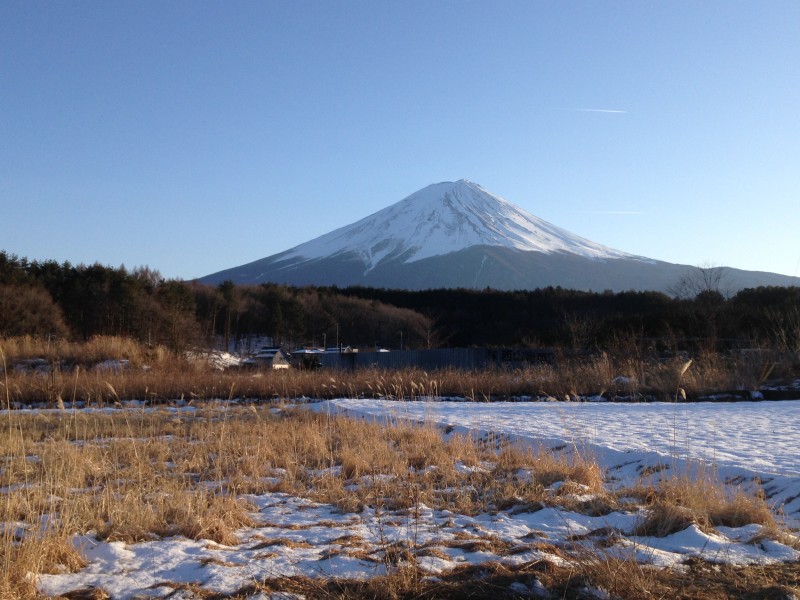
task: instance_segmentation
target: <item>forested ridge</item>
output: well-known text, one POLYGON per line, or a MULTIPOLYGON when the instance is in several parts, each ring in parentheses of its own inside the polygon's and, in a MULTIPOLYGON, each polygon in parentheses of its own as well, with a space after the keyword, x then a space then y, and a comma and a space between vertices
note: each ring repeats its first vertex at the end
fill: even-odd
POLYGON ((671 349, 690 344, 710 349, 764 347, 792 351, 800 351, 800 287, 766 287, 742 290, 728 298, 715 289, 704 289, 691 297, 676 298, 659 292, 586 292, 555 288, 509 292, 493 290, 443 289, 416 291, 351 287, 294 287, 272 284, 240 287, 228 282, 215 286, 162 278, 157 271, 147 267, 134 268, 33 261, 0 251, 0 336, 51 336, 80 340, 99 335, 130 336, 144 343, 163 344, 177 350, 262 334, 287 347, 314 344, 421 348, 447 346, 553 346, 588 349, 634 344, 671 349))

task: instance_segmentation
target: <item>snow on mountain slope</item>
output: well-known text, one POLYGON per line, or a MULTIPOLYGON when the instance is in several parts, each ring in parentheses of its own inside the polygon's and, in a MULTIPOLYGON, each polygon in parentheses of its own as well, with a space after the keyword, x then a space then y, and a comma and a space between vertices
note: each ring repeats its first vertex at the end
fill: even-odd
MULTIPOLYGON (((228 280, 240 285, 256 285, 268 282, 295 286, 313 285, 360 286, 415 290, 443 288, 491 288, 503 290, 535 289, 550 286, 582 290, 653 290, 665 292, 689 272, 692 267, 664 262, 619 251, 588 240, 536 217, 466 179, 430 185, 398 202, 359 221, 282 252, 202 277, 199 282, 216 285, 228 280)), ((726 269, 726 284, 730 290, 767 285, 797 285, 798 279, 774 274, 726 269)))
POLYGON ((281 260, 313 260, 355 252, 363 261, 368 271, 384 260, 397 259, 405 263, 442 255, 480 245, 496 246, 543 253, 563 252, 593 259, 623 258, 634 259, 642 258, 595 243, 549 223, 491 193, 475 183, 463 179, 455 182, 445 182, 427 186, 393 205, 356 222, 291 249, 281 255, 281 260))

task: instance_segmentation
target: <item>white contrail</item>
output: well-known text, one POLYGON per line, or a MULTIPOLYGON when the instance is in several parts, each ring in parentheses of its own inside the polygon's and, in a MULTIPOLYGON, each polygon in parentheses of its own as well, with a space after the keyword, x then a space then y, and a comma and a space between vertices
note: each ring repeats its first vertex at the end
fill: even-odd
POLYGON ((564 108, 560 110, 563 110, 577 112, 588 112, 603 113, 622 114, 626 114, 629 112, 625 110, 609 109, 605 109, 583 108, 564 108))
POLYGON ((642 215, 646 213, 640 211, 587 211, 591 214, 595 214, 618 215, 642 215))

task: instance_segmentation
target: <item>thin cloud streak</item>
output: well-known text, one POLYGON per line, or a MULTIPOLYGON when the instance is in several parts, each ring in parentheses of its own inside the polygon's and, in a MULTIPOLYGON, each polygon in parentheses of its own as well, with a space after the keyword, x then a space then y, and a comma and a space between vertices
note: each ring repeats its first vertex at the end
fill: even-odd
POLYGON ((586 112, 599 113, 622 114, 628 114, 628 110, 608 109, 580 108, 563 108, 559 110, 562 110, 576 112, 586 112))
POLYGON ((638 211, 587 211, 591 214, 617 215, 644 215, 646 212, 638 211))

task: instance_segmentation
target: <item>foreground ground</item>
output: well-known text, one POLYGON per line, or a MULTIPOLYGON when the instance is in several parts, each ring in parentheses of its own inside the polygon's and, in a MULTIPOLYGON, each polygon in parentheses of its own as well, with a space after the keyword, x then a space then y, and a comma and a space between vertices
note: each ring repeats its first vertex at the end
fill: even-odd
MULTIPOLYGON (((650 412, 621 426, 621 405, 581 405, 587 412, 561 404, 396 403, 343 400, 309 406, 258 406, 227 403, 152 408, 11 411, 3 413, 2 596, 11 597, 45 595, 78 598, 240 598, 299 597, 596 597, 647 598, 792 597, 800 587, 792 492, 799 476, 789 448, 762 465, 762 452, 742 441, 720 446, 726 458, 718 470, 700 456, 714 447, 712 434, 692 456, 676 450, 691 438, 689 423, 715 418, 719 432, 752 431, 776 418, 771 404, 685 405, 698 413, 673 416, 673 447, 637 447, 637 436, 662 427, 669 408, 651 405, 650 412), (619 432, 627 430, 630 447, 620 447, 619 432), (370 419, 346 419, 332 413, 345 412, 370 419), (751 466, 760 465, 760 482, 751 466), (581 419, 591 414, 591 428, 581 419)), ((776 449, 796 435, 790 427, 800 402, 787 402, 773 434, 776 449)))

